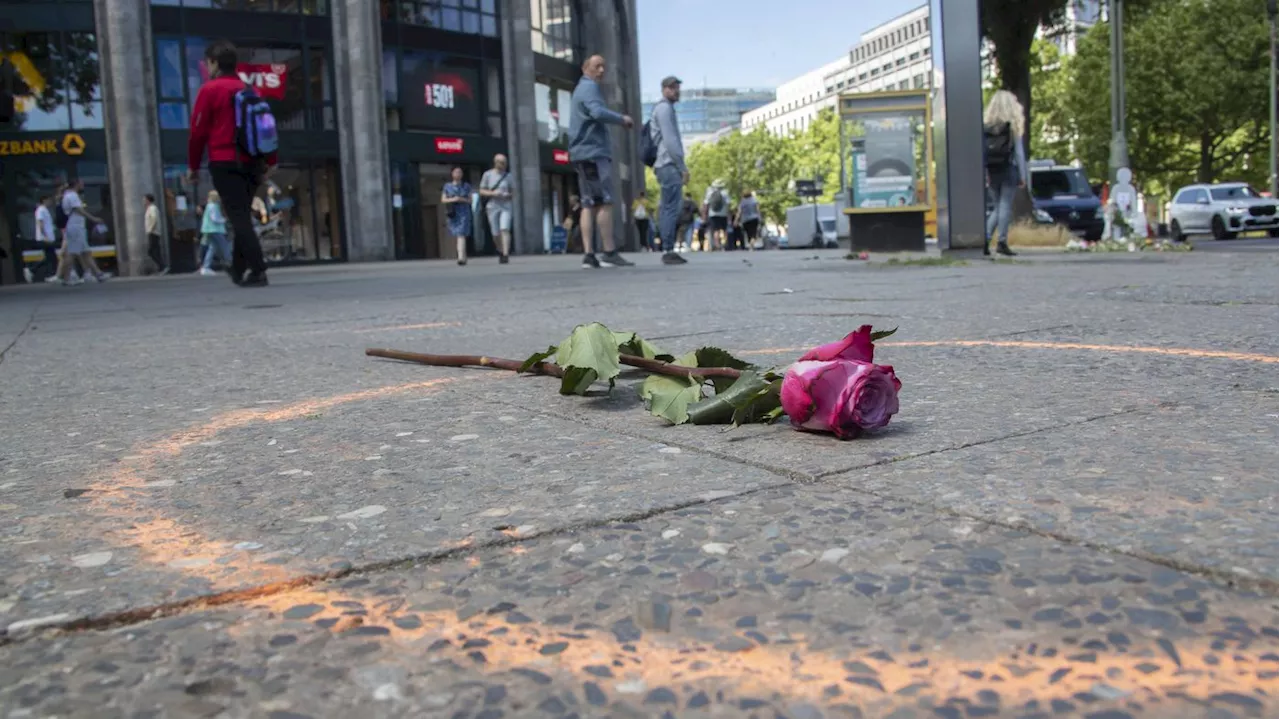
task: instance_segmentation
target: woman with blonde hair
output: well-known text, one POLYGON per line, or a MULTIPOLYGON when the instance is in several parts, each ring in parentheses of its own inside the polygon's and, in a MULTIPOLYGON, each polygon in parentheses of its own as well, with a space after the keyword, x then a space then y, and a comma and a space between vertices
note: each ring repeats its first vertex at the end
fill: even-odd
POLYGON ((227 219, 222 210, 220 195, 215 189, 208 193, 202 219, 202 242, 206 247, 200 274, 207 276, 216 275, 212 267, 216 253, 223 267, 230 271, 232 264, 231 248, 226 235, 227 219))
POLYGON ((1015 195, 1019 188, 1025 187, 1027 166, 1024 147, 1025 131, 1024 109, 1014 94, 1005 90, 999 90, 991 97, 984 114, 984 154, 987 194, 990 207, 986 220, 986 236, 984 242, 984 255, 990 255, 989 244, 992 234, 998 231, 997 253, 1007 256, 1015 256, 1008 244, 1008 233, 1015 195))

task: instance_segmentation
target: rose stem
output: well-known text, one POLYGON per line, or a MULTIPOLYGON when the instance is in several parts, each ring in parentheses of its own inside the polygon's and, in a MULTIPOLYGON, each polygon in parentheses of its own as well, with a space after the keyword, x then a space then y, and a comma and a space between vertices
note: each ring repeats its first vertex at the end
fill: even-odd
MULTIPOLYGON (((399 360, 434 366, 461 367, 473 366, 490 367, 518 372, 523 363, 517 360, 476 355, 442 355, 415 353, 395 350, 369 348, 365 355, 399 360)), ((731 368, 692 368, 630 355, 622 354, 619 358, 620 363, 644 369, 654 373, 679 377, 691 376, 703 378, 712 377, 739 378, 741 371, 731 368)), ((560 377, 564 371, 555 363, 541 362, 533 368, 532 372, 560 377)))

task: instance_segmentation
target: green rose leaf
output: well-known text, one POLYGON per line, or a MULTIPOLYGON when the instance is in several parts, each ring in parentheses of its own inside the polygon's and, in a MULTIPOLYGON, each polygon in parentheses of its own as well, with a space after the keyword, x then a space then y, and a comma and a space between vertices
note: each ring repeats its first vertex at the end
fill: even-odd
MULTIPOLYGON (((724 367, 742 370, 754 370, 755 366, 737 358, 725 350, 715 347, 703 347, 691 353, 687 357, 692 356, 696 359, 696 363, 688 366, 693 366, 705 368, 714 367, 724 367)), ((735 378, 715 377, 710 379, 717 393, 722 393, 735 383, 735 378)), ((686 364, 681 361, 676 364, 686 364)))
POLYGON ((895 328, 888 330, 873 331, 870 336, 870 340, 873 342, 886 338, 893 335, 897 332, 898 328, 896 326, 895 328))
POLYGON ((640 337, 637 333, 617 332, 612 332, 620 353, 650 359, 654 359, 670 362, 675 357, 640 337))
POLYGON ((520 374, 528 372, 536 365, 546 360, 558 352, 558 346, 552 345, 544 352, 536 352, 524 361, 519 370, 520 374))
POLYGON ((770 381, 766 387, 736 406, 732 418, 732 423, 735 427, 744 424, 765 421, 771 423, 776 417, 775 412, 781 415, 782 411, 780 395, 782 380, 770 381))
POLYGON ((588 390, 598 377, 596 369, 577 367, 565 369, 560 392, 566 395, 572 394, 585 395, 588 390))
POLYGON ((600 322, 577 326, 571 335, 560 344, 556 352, 557 363, 565 370, 561 388, 561 394, 584 394, 593 382, 607 379, 612 387, 613 380, 620 372, 618 345, 612 332, 600 322))
POLYGON ((763 415, 761 421, 768 424, 773 424, 780 418, 785 415, 785 412, 781 406, 779 406, 763 415))
POLYGON ((762 400, 762 394, 770 391, 773 384, 760 375, 752 371, 747 370, 725 390, 688 408, 689 421, 695 424, 729 424, 734 422, 735 413, 742 407, 750 406, 762 400))
POLYGON ((641 386, 640 395, 647 403, 650 413, 674 424, 682 424, 689 421, 688 406, 701 400, 702 382, 690 377, 680 378, 663 375, 650 375, 641 386))

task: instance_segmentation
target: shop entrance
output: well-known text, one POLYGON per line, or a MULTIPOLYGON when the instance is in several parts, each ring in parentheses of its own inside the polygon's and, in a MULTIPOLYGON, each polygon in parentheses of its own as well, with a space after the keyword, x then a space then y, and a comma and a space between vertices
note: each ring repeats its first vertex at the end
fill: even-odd
POLYGON ((0 186, 0 212, 6 220, 0 224, 0 246, 8 257, 0 271, 0 285, 24 282, 23 267, 39 268, 44 255, 33 243, 35 239, 35 208, 43 197, 54 194, 69 177, 81 178, 84 182, 83 201, 88 211, 104 220, 105 227, 89 229, 91 249, 100 267, 109 272, 118 272, 109 183, 106 162, 77 160, 63 156, 5 158, 2 165, 3 180, 0 186))

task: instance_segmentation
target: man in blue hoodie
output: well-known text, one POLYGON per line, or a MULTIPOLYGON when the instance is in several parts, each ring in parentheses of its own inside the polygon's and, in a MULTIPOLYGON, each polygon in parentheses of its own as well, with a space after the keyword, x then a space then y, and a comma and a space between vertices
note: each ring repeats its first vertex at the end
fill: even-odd
POLYGON ((582 65, 583 74, 572 95, 569 135, 569 154, 577 173, 579 194, 584 207, 580 224, 585 253, 583 260, 583 268, 618 267, 634 265, 617 252, 612 235, 612 157, 608 125, 621 125, 629 129, 634 125, 631 117, 610 110, 604 103, 599 84, 605 72, 605 59, 599 55, 592 55, 582 65), (593 230, 598 226, 604 253, 598 261, 592 247, 593 230))

